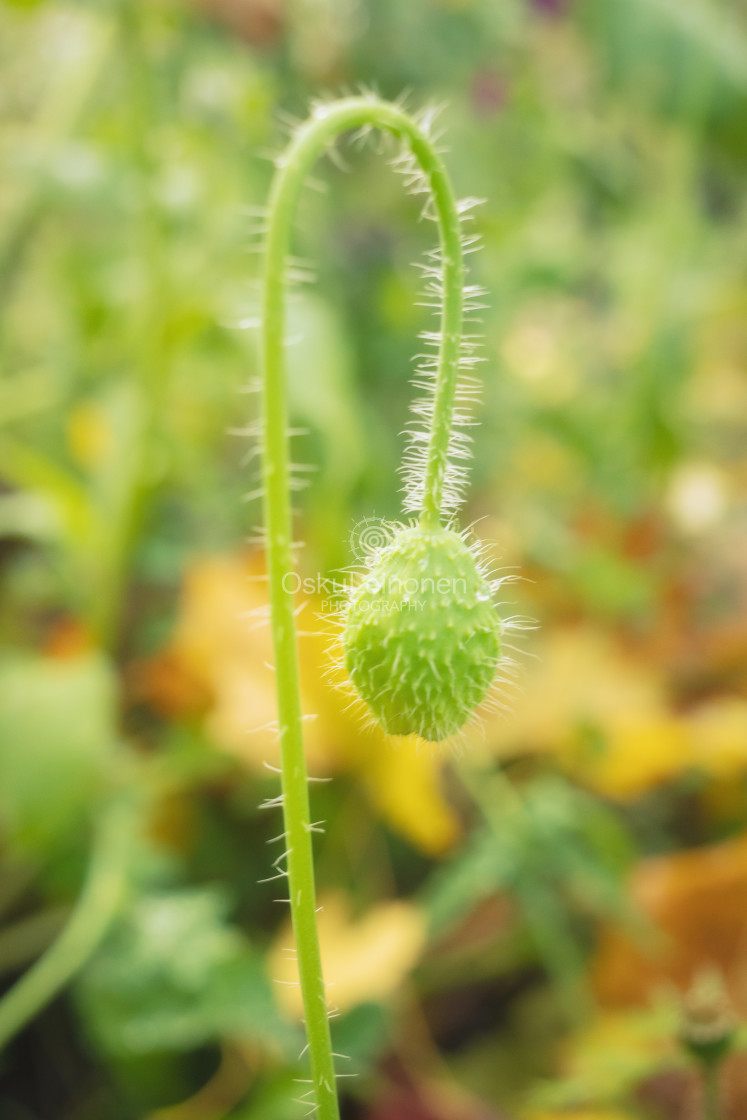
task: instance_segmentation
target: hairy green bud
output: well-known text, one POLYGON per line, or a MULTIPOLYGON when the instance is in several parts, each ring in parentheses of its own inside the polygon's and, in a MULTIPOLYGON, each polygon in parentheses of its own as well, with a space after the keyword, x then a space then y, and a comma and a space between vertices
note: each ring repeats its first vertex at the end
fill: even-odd
POLYGON ((343 635, 346 668, 357 693, 386 732, 393 735, 416 734, 428 741, 440 741, 456 733, 467 723, 488 692, 499 662, 501 624, 492 600, 491 586, 466 543, 454 530, 420 525, 398 530, 389 544, 374 555, 366 576, 353 593, 346 611, 343 635))

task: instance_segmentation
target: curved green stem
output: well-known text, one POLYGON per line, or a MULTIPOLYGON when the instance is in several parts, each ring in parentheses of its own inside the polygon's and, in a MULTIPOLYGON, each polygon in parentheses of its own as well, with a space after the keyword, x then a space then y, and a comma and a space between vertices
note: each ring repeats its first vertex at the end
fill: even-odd
POLYGON ((47 1004, 59 993, 98 947, 117 913, 124 897, 126 884, 126 871, 133 830, 134 814, 130 798, 114 801, 108 806, 99 822, 86 881, 79 899, 67 924, 58 938, 46 952, 0 1000, 0 1050, 47 1004))
POLYGON ((451 433, 462 337, 464 269, 459 214, 443 163, 423 128, 398 106, 370 97, 357 97, 318 107, 309 120, 298 130, 278 164, 270 195, 266 252, 262 342, 264 367, 263 469, 267 556, 282 764, 283 808, 288 850, 287 863, 291 908, 318 1120, 336 1120, 339 1115, 329 1026, 317 931, 311 824, 303 743, 293 594, 286 578, 292 570, 292 526, 289 487, 285 345, 285 308, 286 272, 293 220, 300 190, 312 165, 341 132, 373 126, 394 134, 410 149, 429 185, 439 227, 444 289, 436 391, 428 444, 421 519, 424 525, 439 525, 451 433))

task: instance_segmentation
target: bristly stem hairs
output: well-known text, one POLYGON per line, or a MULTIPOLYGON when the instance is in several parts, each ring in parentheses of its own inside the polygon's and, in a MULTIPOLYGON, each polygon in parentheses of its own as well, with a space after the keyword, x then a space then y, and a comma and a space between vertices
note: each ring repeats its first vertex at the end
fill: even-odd
POLYGON ((465 287, 464 254, 472 239, 463 237, 462 219, 475 200, 458 204, 432 133, 433 111, 412 115, 399 105, 365 94, 315 106, 310 118, 296 129, 286 150, 277 160, 267 214, 262 330, 263 382, 262 449, 264 515, 281 757, 286 869, 306 1027, 312 1088, 307 1096, 318 1120, 337 1120, 340 1114, 317 927, 310 810, 303 742, 294 598, 286 576, 293 571, 287 401, 285 300, 289 269, 292 224, 302 186, 316 159, 332 149, 340 134, 378 129, 394 136, 402 148, 396 162, 414 192, 426 194, 425 214, 437 221, 440 243, 424 268, 427 300, 440 314, 440 331, 422 335, 430 352, 423 357, 414 381, 427 395, 414 404, 415 419, 403 469, 406 480, 405 511, 416 519, 404 527, 372 558, 368 573, 349 600, 343 634, 344 658, 353 687, 380 724, 391 734, 417 734, 425 740, 441 740, 459 731, 488 691, 499 659, 500 623, 491 600, 492 586, 460 534, 450 527, 466 472, 453 461, 467 455, 467 437, 454 429, 467 417, 457 406, 473 397, 476 387, 467 372, 475 360, 473 343, 463 335, 464 312, 476 309, 479 290, 465 287), (425 609, 406 612, 413 580, 427 582, 425 609))

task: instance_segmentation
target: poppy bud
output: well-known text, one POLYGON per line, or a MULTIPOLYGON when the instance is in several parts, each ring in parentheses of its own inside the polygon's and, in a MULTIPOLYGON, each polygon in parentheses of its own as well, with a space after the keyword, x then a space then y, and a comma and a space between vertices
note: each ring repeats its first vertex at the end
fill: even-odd
POLYGON ((501 623, 492 600, 491 586, 465 541, 450 528, 417 526, 399 529, 388 544, 373 555, 366 576, 352 594, 346 610, 343 634, 346 667, 355 690, 387 733, 394 735, 416 734, 425 740, 440 741, 460 731, 486 696, 497 669, 501 647, 501 623))

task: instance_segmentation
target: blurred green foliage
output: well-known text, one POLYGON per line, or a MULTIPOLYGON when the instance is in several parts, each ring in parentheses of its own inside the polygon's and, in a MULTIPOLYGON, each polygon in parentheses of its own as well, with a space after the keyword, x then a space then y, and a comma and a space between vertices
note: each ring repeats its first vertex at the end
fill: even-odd
MULTIPOLYGON (((483 401, 466 520, 493 539, 501 562, 534 581, 518 584, 515 609, 539 617, 543 634, 592 627, 633 659, 658 693, 632 739, 644 771, 672 728, 711 744, 698 765, 669 759, 656 774, 615 788, 615 773, 594 787, 594 765, 635 706, 621 686, 619 698, 588 718, 529 688, 529 703, 554 725, 547 735, 525 718, 487 727, 484 755, 462 784, 452 766, 440 810, 464 834, 447 859, 384 814, 380 786, 394 781, 359 760, 368 745, 338 723, 333 696, 319 718, 336 781, 313 791, 315 810, 329 822, 319 846, 321 887, 349 898, 355 916, 395 894, 428 924, 428 940, 406 987, 396 1000, 367 997, 335 1021, 335 1045, 352 1057, 346 1117, 443 1120, 505 1115, 544 1120, 547 1101, 588 1109, 578 1116, 675 1118, 664 1092, 639 1086, 652 1070, 685 1077, 660 1011, 617 1043, 625 1078, 599 1076, 608 1052, 565 1074, 559 1044, 601 1014, 592 963, 604 923, 647 932, 623 888, 632 865, 651 854, 710 844, 744 829, 747 795, 747 10, 742 0, 18 0, 0 2, 0 810, 4 843, 0 969, 9 979, 38 954, 82 880, 91 820, 111 790, 128 779, 148 790, 130 904, 88 968, 1 1058, 0 1111, 8 1120, 291 1120, 302 1075, 298 1025, 273 991, 266 956, 279 937, 275 886, 256 886, 269 872, 277 823, 256 810, 276 789, 253 763, 250 730, 267 717, 246 718, 247 754, 227 748, 198 659, 174 669, 184 590, 204 554, 238 555, 258 523, 252 444, 262 209, 285 120, 304 116, 313 97, 372 84, 385 96, 441 102, 447 161, 459 193, 485 197, 471 277, 488 288, 483 401), (496 772, 488 774, 492 755, 512 758, 517 795, 496 772), (642 1061, 631 1037, 657 1040, 656 1062, 642 1061), (552 1093, 541 1089, 550 1073, 560 1079, 552 1093)), ((297 496, 307 573, 349 563, 348 538, 355 521, 399 515, 397 469, 417 332, 428 326, 413 264, 434 235, 376 147, 343 146, 351 174, 329 164, 303 199, 295 250, 317 277, 295 292, 289 313, 292 423, 299 461, 315 465, 311 487, 297 496)))
POLYGON ((87 819, 91 804, 95 805, 117 744, 116 682, 104 658, 90 656, 70 662, 56 662, 46 659, 7 661, 0 677, 0 740, 4 746, 0 758, 0 781, 3 823, 9 840, 25 849, 44 853, 63 841, 87 819))

